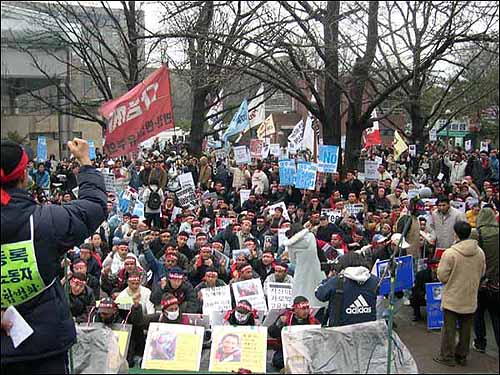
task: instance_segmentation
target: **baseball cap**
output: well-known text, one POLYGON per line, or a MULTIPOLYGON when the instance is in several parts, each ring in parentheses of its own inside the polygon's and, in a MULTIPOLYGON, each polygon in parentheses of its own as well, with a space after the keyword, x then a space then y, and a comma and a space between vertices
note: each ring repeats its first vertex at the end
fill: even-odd
POLYGON ((400 245, 400 241, 402 236, 400 233, 394 233, 391 237, 391 243, 397 245, 398 245, 403 249, 408 249, 411 245, 403 238, 400 245))
POLYGON ((385 242, 387 239, 387 237, 386 237, 381 234, 377 234, 375 235, 374 235, 372 240, 374 241, 372 242, 380 243, 385 242))

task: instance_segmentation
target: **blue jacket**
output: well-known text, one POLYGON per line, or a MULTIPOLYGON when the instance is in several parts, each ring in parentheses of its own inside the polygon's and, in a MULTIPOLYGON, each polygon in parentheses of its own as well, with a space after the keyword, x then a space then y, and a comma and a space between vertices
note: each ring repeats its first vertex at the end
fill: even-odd
MULTIPOLYGON (((67 250, 79 245, 96 230, 106 217, 106 207, 107 199, 103 177, 95 168, 82 167, 79 176, 79 199, 64 205, 38 205, 24 189, 6 189, 12 198, 8 205, 1 207, 1 244, 12 243, 30 239, 29 217, 33 214, 34 222, 34 246, 39 271, 45 285, 49 285, 57 276, 60 270, 61 258, 67 250)), ((64 353, 76 340, 76 332, 66 297, 58 278, 53 285, 39 295, 15 307, 35 332, 15 350, 11 338, 6 336, 4 331, 1 332, 1 363, 3 364, 35 360, 64 353)))
POLYGON ((493 178, 498 181, 499 177, 499 161, 498 157, 490 157, 490 164, 493 171, 493 178))
MULTIPOLYGON (((344 270, 343 304, 342 305, 339 326, 361 323, 376 320, 376 301, 377 295, 376 290, 378 282, 378 278, 370 274, 369 270, 364 267, 349 267, 344 270)), ((328 325, 333 327, 335 314, 336 304, 335 299, 337 295, 336 291, 338 283, 339 277, 335 276, 327 279, 322 282, 315 291, 315 295, 317 299, 323 302, 329 301, 328 311, 329 321, 328 325)))
POLYGON ((50 177, 48 171, 45 170, 42 174, 37 170, 32 170, 31 176, 36 186, 46 189, 50 188, 50 177))

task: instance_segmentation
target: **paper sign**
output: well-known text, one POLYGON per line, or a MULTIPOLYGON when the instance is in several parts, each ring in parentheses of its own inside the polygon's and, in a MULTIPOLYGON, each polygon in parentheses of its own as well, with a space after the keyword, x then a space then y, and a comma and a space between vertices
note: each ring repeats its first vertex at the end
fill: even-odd
POLYGON ((194 208, 198 206, 198 202, 195 191, 194 186, 189 185, 185 185, 187 186, 183 187, 175 193, 177 197, 179 202, 179 206, 183 208, 194 208))
POLYGON ((204 328, 199 326, 159 323, 150 323, 146 343, 142 364, 142 369, 146 369, 178 371, 199 371, 204 333, 204 328))
POLYGON ((268 306, 270 310, 275 309, 289 308, 293 305, 292 288, 292 284, 288 283, 277 283, 271 282, 267 284, 267 296, 268 306))
POLYGON ((472 140, 466 140, 465 143, 465 151, 469 152, 472 151, 472 140))
POLYGON ((116 192, 115 179, 115 175, 110 173, 101 173, 103 174, 106 190, 108 192, 116 192))
POLYGON ((214 151, 217 160, 225 160, 227 158, 227 154, 225 150, 223 149, 219 149, 214 151))
POLYGON ((376 156, 374 159, 374 160, 377 164, 377 167, 381 164, 383 163, 383 158, 379 156, 376 156))
POLYGON ((441 308, 442 292, 443 286, 441 282, 437 282, 433 283, 426 283, 426 299, 427 321, 427 329, 438 329, 442 328, 444 320, 443 312, 441 308))
POLYGON ((210 356, 209 372, 229 372, 227 373, 236 372, 243 368, 249 370, 253 373, 266 373, 267 341, 267 328, 255 326, 218 326, 213 329, 210 356))
POLYGON ((47 152, 47 141, 45 136, 38 136, 37 149, 37 160, 41 162, 45 161, 48 159, 47 152))
POLYGON ((240 191, 240 202, 242 206, 243 204, 243 203, 249 199, 249 196, 251 192, 252 191, 247 189, 243 189, 241 190, 240 191))
POLYGON ((88 140, 89 152, 89 156, 90 160, 95 160, 96 158, 96 154, 94 141, 92 140, 88 140))
MULTIPOLYGON (((414 282, 413 259, 411 255, 395 258, 398 266, 397 272, 395 290, 396 292, 413 288, 414 282)), ((380 286, 379 295, 388 295, 390 292, 390 272, 389 270, 385 273, 385 277, 380 286)), ((384 261, 377 261, 376 266, 377 273, 377 277, 381 278, 385 270, 389 263, 389 259, 384 261)))
POLYGON ((349 216, 352 215, 357 216, 359 213, 364 211, 364 204, 362 203, 356 203, 354 204, 347 204, 345 207, 347 212, 349 216))
POLYGON ((365 180, 372 181, 376 181, 379 179, 379 175, 378 168, 380 164, 377 161, 365 160, 364 164, 365 168, 365 170, 364 174, 365 180))
POLYGON ((339 147, 335 145, 319 145, 319 155, 318 168, 317 166, 318 171, 325 173, 333 173, 337 171, 338 157, 339 151, 339 147))
POLYGON ((261 158, 263 159, 267 159, 269 155, 270 151, 270 144, 268 143, 264 143, 262 150, 261 158))
POLYGON ((338 218, 342 217, 342 212, 341 210, 333 209, 329 208, 331 209, 322 209, 321 212, 322 215, 327 215, 330 223, 335 223, 338 218))
POLYGON ((128 324, 111 324, 111 328, 118 340, 119 350, 121 355, 126 359, 128 351, 130 341, 130 337, 132 329, 132 325, 128 324))
POLYGON ((294 185, 295 181, 296 170, 295 161, 286 159, 287 160, 280 160, 279 163, 279 170, 280 184, 284 186, 294 185))
POLYGON ((270 144, 270 151, 271 155, 278 157, 279 157, 281 152, 279 144, 270 144))
POLYGON ((232 250, 232 259, 235 260, 241 255, 243 255, 246 257, 250 256, 250 250, 246 248, 242 249, 236 249, 232 250))
POLYGON ((257 159, 261 159, 262 157, 262 150, 264 145, 264 141, 259 139, 251 139, 250 144, 250 154, 251 158, 257 159))
POLYGON ((190 172, 179 175, 177 178, 181 187, 190 186, 195 187, 195 185, 193 177, 191 172, 190 172))
POLYGON ((144 213, 145 206, 144 208, 144 203, 140 202, 141 201, 136 201, 134 207, 132 214, 133 215, 137 215, 139 218, 144 219, 145 216, 144 213))
POLYGON ((236 164, 240 165, 241 164, 249 164, 251 161, 250 153, 247 147, 245 146, 237 146, 233 148, 236 164))
POLYGON ((315 190, 316 182, 317 164, 309 162, 302 162, 297 164, 297 172, 295 180, 295 187, 298 189, 315 190))
POLYGON ((294 144, 289 142, 287 145, 287 149, 289 154, 291 155, 295 155, 297 152, 298 146, 294 144))
POLYGON ((288 213, 287 208, 284 202, 280 202, 269 206, 269 213, 270 215, 274 215, 276 208, 279 207, 281 208, 283 212, 282 216, 287 220, 290 221, 290 218, 288 213))
POLYGON ((9 335, 12 340, 14 348, 16 348, 34 333, 33 329, 25 320, 15 307, 11 305, 5 311, 2 318, 2 321, 9 321, 13 324, 9 332, 9 335))
POLYGON ((216 228, 219 229, 224 229, 230 224, 236 224, 237 222, 237 218, 226 218, 216 217, 216 228))
POLYGON ((228 285, 224 286, 211 288, 205 288, 201 289, 202 294, 203 298, 203 314, 209 314, 214 311, 227 311, 232 309, 231 296, 230 291, 230 287, 228 285))
POLYGON ((444 174, 441 172, 440 172, 437 177, 438 180, 442 180, 444 178, 444 174))
POLYGON ((487 142, 482 141, 480 144, 480 151, 487 151, 488 153, 489 149, 489 143, 487 142))
POLYGON ((267 310, 266 300, 265 299, 262 286, 260 279, 253 279, 244 281, 237 282, 232 284, 233 292, 237 304, 242 300, 247 300, 251 304, 253 309, 260 311, 266 312, 267 310))
POLYGON ((465 213, 466 211, 466 202, 456 201, 452 201, 451 200, 450 205, 461 212, 465 213))
POLYGON ((279 228, 278 231, 278 245, 279 247, 283 246, 284 242, 287 240, 286 233, 289 230, 285 228, 279 228))
POLYGON ((416 145, 412 144, 413 145, 409 145, 408 151, 409 149, 409 155, 412 157, 416 157, 417 152, 416 145))
POLYGON ((433 128, 433 129, 430 130, 429 135, 429 141, 433 142, 437 141, 437 130, 433 128))

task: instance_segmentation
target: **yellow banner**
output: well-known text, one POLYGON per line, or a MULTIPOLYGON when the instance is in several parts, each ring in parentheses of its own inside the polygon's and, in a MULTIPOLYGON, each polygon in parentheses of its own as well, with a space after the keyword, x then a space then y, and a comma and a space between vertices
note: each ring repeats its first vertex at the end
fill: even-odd
POLYGON ((399 131, 395 131, 394 142, 393 144, 394 148, 394 152, 395 160, 398 160, 402 153, 406 151, 408 148, 408 146, 398 132, 399 131))
POLYGON ((259 139, 263 139, 268 136, 276 133, 276 131, 273 119, 272 114, 261 124, 257 131, 257 136, 259 139))

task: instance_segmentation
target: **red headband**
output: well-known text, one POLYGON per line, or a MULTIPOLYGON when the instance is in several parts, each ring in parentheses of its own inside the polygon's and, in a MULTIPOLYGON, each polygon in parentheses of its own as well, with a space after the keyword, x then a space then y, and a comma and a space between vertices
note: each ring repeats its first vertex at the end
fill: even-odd
POLYGON ((136 275, 132 276, 130 276, 128 277, 128 281, 140 281, 140 276, 136 275))
POLYGON ((308 302, 303 302, 301 303, 292 304, 294 305, 291 307, 295 308, 302 309, 309 309, 310 305, 308 302))
POLYGON ((171 273, 173 272, 169 273, 168 278, 171 279, 181 280, 184 279, 184 275, 179 273, 171 273))
POLYGON ((218 273, 217 272, 209 271, 205 273, 205 276, 212 277, 218 277, 218 273))
POLYGON ((165 308, 169 308, 167 307, 177 304, 178 306, 179 302, 178 299, 175 297, 171 297, 166 300, 162 300, 161 303, 162 307, 165 308))
POLYGON ((86 281, 81 280, 77 278, 72 278, 70 281, 71 284, 80 285, 86 285, 86 281))
POLYGON ((166 260, 170 260, 173 259, 178 260, 178 256, 172 253, 167 253, 165 258, 166 260))
POLYGON ((242 273, 247 271, 249 270, 253 270, 252 266, 251 265, 247 265, 243 267, 240 272, 242 273))
MULTIPOLYGON (((22 156, 18 164, 14 170, 10 174, 6 175, 2 167, 0 170, 0 182, 2 185, 6 183, 14 181, 20 178, 24 174, 28 161, 28 157, 27 153, 23 150, 22 156)), ((0 199, 1 201, 1 205, 6 205, 10 202, 11 196, 0 186, 0 191, 1 195, 0 199)))
POLYGON ((282 265, 275 265, 274 268, 275 270, 279 270, 286 271, 288 270, 287 267, 286 267, 282 265))
POLYGON ((236 309, 241 309, 246 311, 250 313, 251 311, 252 313, 252 308, 251 308, 246 304, 242 303, 238 303, 236 307, 236 309))

